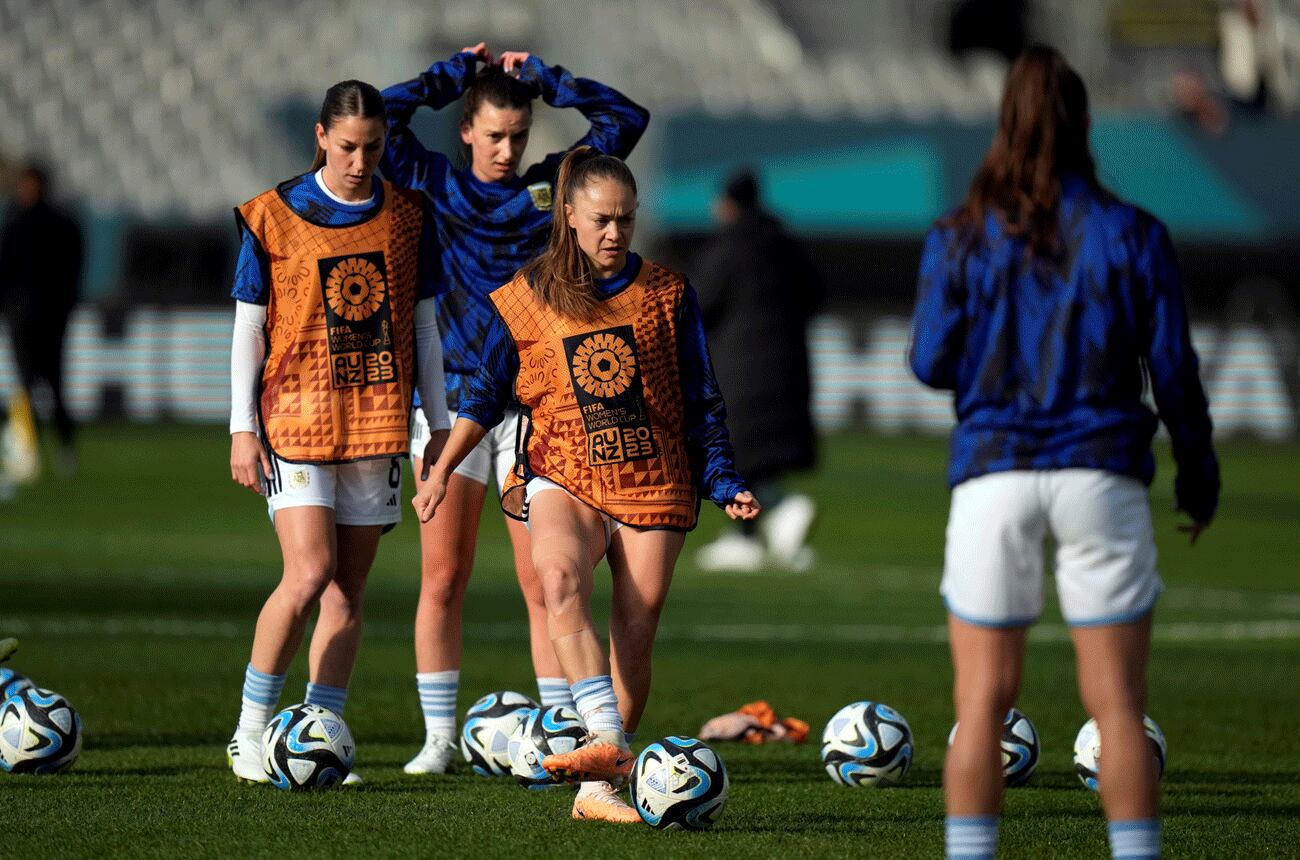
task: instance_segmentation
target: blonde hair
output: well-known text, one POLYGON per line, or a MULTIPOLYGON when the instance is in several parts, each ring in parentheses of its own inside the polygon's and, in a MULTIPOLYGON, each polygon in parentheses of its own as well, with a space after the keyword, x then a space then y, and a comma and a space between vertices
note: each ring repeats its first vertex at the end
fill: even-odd
POLYGON ((619 182, 636 194, 637 188, 634 176, 623 160, 602 153, 589 146, 579 146, 569 152, 562 161, 557 174, 551 234, 546 247, 540 255, 522 267, 519 273, 527 279, 533 292, 542 303, 563 316, 578 320, 590 320, 599 308, 599 299, 594 290, 590 261, 579 245, 575 231, 564 216, 563 205, 572 203, 575 193, 593 181, 609 179, 619 182))

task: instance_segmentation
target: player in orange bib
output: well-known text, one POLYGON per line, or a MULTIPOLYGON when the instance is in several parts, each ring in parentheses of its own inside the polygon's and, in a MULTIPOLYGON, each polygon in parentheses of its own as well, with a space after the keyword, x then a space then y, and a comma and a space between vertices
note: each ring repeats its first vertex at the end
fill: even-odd
POLYGON ((526 419, 517 460, 503 490, 502 509, 530 526, 532 559, 543 586, 549 635, 590 735, 572 754, 549 756, 542 765, 555 776, 582 783, 573 810, 573 817, 633 823, 640 818, 615 791, 633 767, 627 734, 638 724, 649 693, 651 656, 659 617, 686 533, 695 526, 702 493, 736 519, 754 519, 760 506, 735 470, 722 397, 713 374, 694 292, 685 278, 630 252, 637 202, 636 182, 623 161, 583 146, 566 155, 557 175, 557 210, 547 248, 509 283, 489 295, 496 313, 485 341, 482 367, 467 386, 451 436, 413 502, 422 522, 434 517, 455 467, 502 417, 511 401, 521 405, 526 419), (614 574, 608 657, 596 631, 590 607, 594 569, 603 556, 614 574))
MULTIPOLYGON (((374 177, 386 134, 385 104, 374 86, 347 80, 328 90, 316 128, 317 154, 312 170, 256 197, 236 209, 242 242, 233 293, 237 301, 232 353, 231 471, 233 480, 266 496, 284 558, 282 579, 261 610, 245 678, 239 724, 226 753, 237 778, 264 783, 260 736, 276 709, 286 673, 316 606, 321 609, 311 642, 306 701, 342 713, 361 634, 362 595, 380 536, 400 520, 401 460, 407 453, 409 404, 416 386, 436 404, 444 385, 435 305, 437 258, 433 229, 420 196, 374 177)), ((437 456, 450 425, 444 409, 427 415, 433 434, 424 456, 437 456)))

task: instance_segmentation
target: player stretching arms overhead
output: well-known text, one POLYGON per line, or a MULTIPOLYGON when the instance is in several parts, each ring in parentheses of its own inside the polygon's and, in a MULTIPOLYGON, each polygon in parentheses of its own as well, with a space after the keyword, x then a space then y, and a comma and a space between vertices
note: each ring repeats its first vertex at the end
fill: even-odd
POLYGON ((585 780, 573 807, 573 817, 635 823, 640 818, 610 787, 623 781, 634 763, 624 733, 636 728, 649 692, 651 654, 659 617, 685 535, 696 524, 700 491, 734 518, 753 519, 760 508, 735 470, 722 399, 711 367, 696 298, 686 279, 630 252, 637 201, 635 180, 623 161, 581 146, 563 159, 557 179, 557 214, 545 252, 489 298, 492 306, 480 372, 467 379, 452 436, 413 501, 422 521, 441 515, 453 471, 504 416, 508 404, 516 400, 528 413, 524 456, 508 474, 502 498, 504 511, 530 524, 532 561, 544 593, 547 631, 591 737, 574 752, 544 760, 547 771, 573 781, 585 780), (609 657, 598 639, 591 612, 594 567, 607 557, 613 576, 609 657))
POLYGON ((1026 631, 1042 609, 1043 541, 1050 534, 1056 544, 1056 572, 1063 616, 1072 629, 1080 694, 1105 743, 1099 781, 1114 857, 1157 857, 1160 849, 1157 772, 1143 726, 1147 659, 1154 603, 1160 591, 1147 490, 1155 469, 1150 443, 1158 421, 1141 399, 1147 383, 1174 445, 1177 504, 1192 520, 1182 528, 1194 542, 1216 512, 1220 476, 1170 238, 1161 222, 1101 189, 1087 142, 1089 119, 1084 83, 1055 50, 1031 47, 1010 70, 994 140, 962 207, 939 221, 926 238, 919 278, 910 365, 925 384, 954 391, 957 419, 948 478, 953 488, 942 590, 948 609, 958 730, 944 772, 949 857, 993 857, 1003 784, 999 747, 1002 720, 1018 694, 1026 631))
MULTIPOLYGON (((484 333, 494 315, 486 294, 505 283, 544 247, 551 222, 552 184, 563 153, 554 153, 522 174, 520 170, 532 119, 532 103, 538 95, 551 106, 578 108, 592 125, 579 143, 624 158, 647 127, 648 113, 614 90, 523 53, 505 53, 497 65, 482 43, 432 67, 415 79, 389 88, 383 93, 389 113, 389 136, 381 170, 395 183, 423 191, 436 210, 445 292, 438 300, 447 383, 446 406, 454 415, 467 379, 481 365, 484 333), (407 125, 419 106, 441 109, 463 97, 460 137, 468 149, 468 166, 457 169, 446 156, 423 148, 407 125)), ((409 773, 442 773, 456 756, 455 717, 462 643, 461 617, 464 594, 471 571, 481 511, 489 482, 499 492, 516 453, 517 417, 512 409, 451 476, 440 515, 422 527, 422 582, 415 624, 417 684, 426 727, 426 743, 404 769, 409 773)), ((526 528, 507 519, 517 573, 529 614, 531 650, 542 705, 574 704, 547 636, 541 588, 531 564, 526 528)), ((413 462, 418 475, 426 425, 418 408, 413 416, 413 462)))
MULTIPOLYGON (((432 228, 420 196, 374 177, 386 131, 383 100, 374 86, 346 80, 327 91, 316 128, 317 154, 312 170, 254 198, 237 209, 242 241, 233 293, 237 306, 232 355, 231 473, 236 482, 265 494, 284 557, 283 577, 261 611, 247 668, 239 724, 227 751, 233 771, 239 778, 262 783, 261 735, 276 706, 286 675, 314 607, 322 608, 310 645, 310 676, 305 701, 342 713, 361 634, 362 593, 380 535, 400 520, 400 460, 407 452, 409 407, 414 382, 430 397, 442 391, 443 373, 434 302, 436 257, 432 228)), ((436 453, 449 427, 445 410, 436 409, 427 418, 436 432, 429 453, 436 453)))

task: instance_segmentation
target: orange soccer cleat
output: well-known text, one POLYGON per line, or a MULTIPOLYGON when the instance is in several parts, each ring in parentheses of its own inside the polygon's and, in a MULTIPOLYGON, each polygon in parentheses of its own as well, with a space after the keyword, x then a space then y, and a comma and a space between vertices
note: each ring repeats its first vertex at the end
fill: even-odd
POLYGON ((569 753, 547 755, 542 762, 542 767, 551 776, 565 782, 595 782, 604 781, 619 785, 624 784, 634 765, 635 757, 627 748, 608 741, 591 738, 584 744, 569 753))
POLYGON ((614 790, 610 783, 602 781, 583 783, 575 799, 571 814, 573 819, 603 821, 620 824, 632 824, 641 822, 640 815, 614 790))

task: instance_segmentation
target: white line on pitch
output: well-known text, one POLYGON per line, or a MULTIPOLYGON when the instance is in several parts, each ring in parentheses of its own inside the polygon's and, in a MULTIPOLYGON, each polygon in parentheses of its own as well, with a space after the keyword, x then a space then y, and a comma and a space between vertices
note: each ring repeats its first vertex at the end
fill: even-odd
MULTIPOLYGON (((912 625, 834 624, 826 625, 738 623, 706 625, 665 625, 659 632, 659 640, 695 642, 870 643, 912 642, 941 643, 948 639, 944 625, 912 625)), ((139 636, 238 639, 252 636, 252 624, 227 621, 117 617, 43 618, 0 617, 0 634, 12 635, 83 636, 139 636)), ((1154 625, 1155 640, 1178 643, 1300 640, 1300 621, 1287 619, 1226 622, 1164 622, 1154 625)), ((507 623, 465 625, 465 639, 484 641, 527 640, 526 624, 507 623)), ((401 641, 412 635, 410 625, 379 622, 366 624, 367 638, 401 641)), ((1039 641, 1069 641, 1069 629, 1061 624, 1039 624, 1031 629, 1030 638, 1039 641)))

